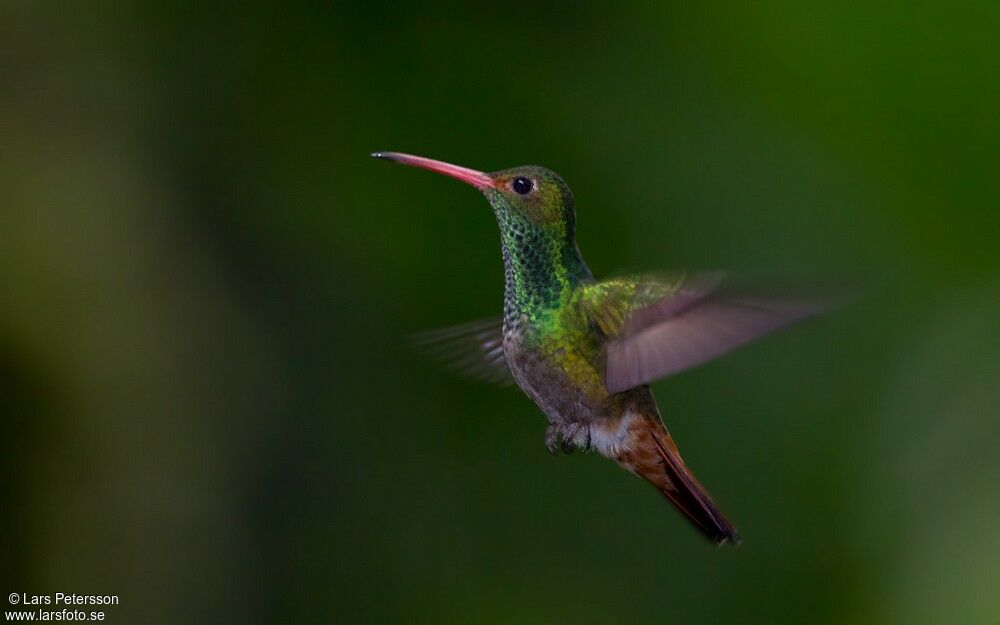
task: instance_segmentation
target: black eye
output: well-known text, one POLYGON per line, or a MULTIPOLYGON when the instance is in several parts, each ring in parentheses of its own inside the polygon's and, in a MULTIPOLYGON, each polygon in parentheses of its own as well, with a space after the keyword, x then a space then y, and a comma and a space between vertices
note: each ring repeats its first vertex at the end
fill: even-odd
POLYGON ((512 185, 513 190, 519 194, 525 195, 531 191, 533 187, 533 183, 530 179, 523 177, 518 177, 513 180, 512 185))

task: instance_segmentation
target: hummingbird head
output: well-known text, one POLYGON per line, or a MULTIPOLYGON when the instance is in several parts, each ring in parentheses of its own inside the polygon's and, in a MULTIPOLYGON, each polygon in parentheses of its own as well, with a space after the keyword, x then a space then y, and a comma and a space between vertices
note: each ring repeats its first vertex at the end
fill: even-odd
POLYGON ((558 307, 572 292, 574 286, 584 281, 592 281, 593 277, 580 255, 575 242, 575 213, 573 197, 566 183, 554 172, 537 166, 525 166, 489 173, 482 172, 426 158, 391 152, 378 152, 371 156, 441 173, 472 185, 485 195, 493 208, 500 231, 505 270, 505 323, 512 322, 524 315, 541 315, 558 307))
POLYGON ((493 208, 502 232, 521 239, 538 237, 544 235, 543 239, 560 238, 572 243, 575 232, 575 213, 573 196, 568 186, 555 172, 538 166, 522 166, 490 173, 486 173, 427 158, 392 152, 375 152, 373 157, 426 169, 458 179, 479 189, 487 198, 493 208))
POLYGON ((522 166, 488 174, 493 182, 484 192, 502 225, 504 221, 530 229, 537 229, 555 234, 561 232, 572 240, 575 228, 575 213, 573 196, 567 184, 553 171, 537 166, 522 166))

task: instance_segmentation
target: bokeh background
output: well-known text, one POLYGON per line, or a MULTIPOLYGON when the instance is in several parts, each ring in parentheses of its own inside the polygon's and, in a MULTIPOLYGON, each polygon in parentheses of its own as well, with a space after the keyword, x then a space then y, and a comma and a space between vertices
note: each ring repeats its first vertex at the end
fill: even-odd
POLYGON ((435 9, 393 3, 12 2, 0 9, 0 591, 118 594, 109 623, 744 623, 1000 623, 1000 319, 998 3, 761 2, 613 4, 446 3, 435 9), (544 418, 519 392, 452 378, 407 346, 409 333, 499 313, 503 287, 496 228, 485 200, 458 182, 367 158, 372 150, 404 150, 491 171, 528 162, 557 169, 577 193, 580 245, 595 272, 685 267, 871 276, 878 286, 854 306, 653 386, 685 457, 746 537, 740 548, 713 549, 647 486, 596 456, 551 457, 543 447, 544 418))

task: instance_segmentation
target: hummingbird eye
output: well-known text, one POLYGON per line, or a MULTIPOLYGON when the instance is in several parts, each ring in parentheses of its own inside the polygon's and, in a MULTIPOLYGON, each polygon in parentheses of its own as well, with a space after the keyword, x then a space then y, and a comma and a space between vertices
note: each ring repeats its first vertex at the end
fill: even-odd
POLYGON ((515 192, 521 195, 526 195, 533 189, 533 183, 530 179, 523 177, 516 177, 512 183, 512 187, 515 192))

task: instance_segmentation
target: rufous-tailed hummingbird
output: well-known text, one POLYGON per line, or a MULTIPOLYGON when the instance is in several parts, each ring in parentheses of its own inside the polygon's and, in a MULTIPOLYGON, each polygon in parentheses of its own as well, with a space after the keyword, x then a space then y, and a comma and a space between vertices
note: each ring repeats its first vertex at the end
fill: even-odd
POLYGON ((498 381, 511 378, 538 406, 549 421, 545 442, 551 451, 592 448, 653 485, 712 541, 740 543, 740 536, 687 467, 662 421, 648 383, 707 361, 774 330, 819 311, 819 307, 802 299, 729 292, 720 286, 721 273, 657 273, 596 281, 582 257, 575 241, 575 203, 570 189, 556 173, 542 167, 526 166, 486 173, 427 158, 392 152, 377 152, 371 156, 445 174, 474 186, 488 198, 499 226, 505 275, 503 318, 476 322, 424 335, 434 348, 473 375, 498 381))

